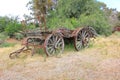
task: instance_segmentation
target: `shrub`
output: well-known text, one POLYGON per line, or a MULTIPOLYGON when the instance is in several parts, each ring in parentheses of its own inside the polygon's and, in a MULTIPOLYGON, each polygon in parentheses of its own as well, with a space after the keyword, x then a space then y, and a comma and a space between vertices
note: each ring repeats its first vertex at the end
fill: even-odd
POLYGON ((8 37, 7 35, 6 37, 6 34, 2 32, 1 34, 0 32, 0 44, 4 43, 5 39, 9 38, 8 37))
POLYGON ((0 39, 3 40, 7 39, 9 37, 3 32, 1 33, 0 34, 0 39))
POLYGON ((102 4, 97 1, 93 0, 59 0, 58 3, 58 4, 55 11, 51 11, 49 16, 48 17, 47 22, 47 26, 50 28, 58 28, 62 26, 63 26, 70 29, 75 29, 77 27, 92 26, 96 30, 98 34, 105 35, 107 36, 111 34, 111 26, 110 26, 106 16, 105 15, 103 10, 102 12, 101 6, 102 8, 102 4))
MULTIPOLYGON (((102 16, 104 15, 98 14, 93 14, 89 16, 81 15, 79 19, 81 27, 82 26, 88 26, 88 25, 93 27, 96 31, 98 34, 105 35, 107 36, 111 34, 111 27, 108 23, 107 19, 102 16)), ((97 13, 97 12, 96 11, 96 13, 97 13)))
POLYGON ((1 49, 3 47, 12 47, 16 44, 15 43, 11 43, 5 42, 0 45, 1 49))
POLYGON ((20 33, 15 33, 15 38, 18 40, 20 40, 24 38, 24 37, 25 36, 20 33))
POLYGON ((21 30, 21 24, 20 24, 16 21, 12 21, 14 22, 11 22, 6 26, 5 31, 8 35, 8 36, 13 37, 14 33, 15 33, 21 30))
POLYGON ((3 32, 5 31, 3 30, 7 27, 6 26, 9 22, 9 18, 6 16, 4 17, 0 17, 0 33, 3 32))

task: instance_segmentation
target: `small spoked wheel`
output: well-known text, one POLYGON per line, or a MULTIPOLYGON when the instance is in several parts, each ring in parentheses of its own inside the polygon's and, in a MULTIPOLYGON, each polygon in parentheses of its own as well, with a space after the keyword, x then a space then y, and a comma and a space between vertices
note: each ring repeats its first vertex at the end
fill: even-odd
POLYGON ((60 36, 62 35, 54 34, 50 34, 45 40, 44 45, 44 49, 47 55, 47 56, 51 56, 61 54, 64 50, 64 42, 63 37, 60 36))

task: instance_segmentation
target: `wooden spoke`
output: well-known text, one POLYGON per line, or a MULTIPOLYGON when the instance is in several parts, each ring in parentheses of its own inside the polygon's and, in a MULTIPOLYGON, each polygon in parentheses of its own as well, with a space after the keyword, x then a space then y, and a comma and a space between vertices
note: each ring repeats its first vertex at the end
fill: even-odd
POLYGON ((88 47, 89 39, 90 41, 89 33, 85 30, 84 30, 81 35, 82 35, 82 39, 83 47, 88 47))
POLYGON ((59 54, 63 52, 64 48, 64 42, 63 38, 59 35, 55 34, 50 34, 46 39, 44 43, 44 49, 47 55, 50 56, 59 54))
POLYGON ((74 45, 76 50, 78 51, 83 48, 88 46, 89 40, 90 40, 90 36, 88 30, 87 30, 84 28, 80 30, 77 34, 74 39, 74 45))

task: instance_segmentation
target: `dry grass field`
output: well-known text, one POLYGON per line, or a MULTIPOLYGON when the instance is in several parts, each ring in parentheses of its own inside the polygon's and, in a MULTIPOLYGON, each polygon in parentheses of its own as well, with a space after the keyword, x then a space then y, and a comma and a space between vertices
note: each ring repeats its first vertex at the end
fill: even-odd
POLYGON ((59 57, 48 57, 46 58, 43 54, 43 53, 36 54, 32 57, 31 58, 30 52, 28 52, 21 54, 19 58, 15 59, 9 59, 8 54, 9 56, 9 53, 20 48, 21 47, 20 43, 17 44, 13 47, 0 48, 0 80, 120 80, 120 33, 114 33, 114 34, 108 37, 101 37, 101 36, 96 38, 93 43, 90 47, 82 50, 78 52, 73 49, 72 50, 68 50, 66 49, 63 54, 59 57))

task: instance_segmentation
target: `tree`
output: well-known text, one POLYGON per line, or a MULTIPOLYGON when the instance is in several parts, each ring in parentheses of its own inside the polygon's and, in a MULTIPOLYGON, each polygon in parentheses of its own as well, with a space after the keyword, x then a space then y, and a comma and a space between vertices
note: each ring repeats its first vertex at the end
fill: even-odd
MULTIPOLYGON (((48 9, 48 4, 49 4, 53 1, 51 0, 32 0, 32 6, 31 8, 34 13, 35 16, 39 14, 41 14, 41 13, 46 15, 45 18, 47 18, 47 27, 51 29, 53 29, 63 26, 70 29, 73 29, 80 26, 88 26, 86 25, 92 26, 96 29, 99 34, 106 34, 106 36, 109 32, 110 34, 110 28, 111 30, 109 23, 108 24, 108 19, 106 15, 104 10, 108 9, 106 8, 106 4, 103 3, 96 0, 57 0, 55 8, 55 10, 51 10, 51 7, 55 4, 51 4, 49 8, 48 9), (48 16, 48 12, 49 10, 49 14, 48 16)), ((42 23, 42 20, 41 21, 42 23)))
POLYGON ((58 5, 57 3, 56 9, 55 11, 51 11, 51 15, 48 16, 48 21, 47 19, 48 25, 47 23, 48 27, 53 28, 57 28, 63 26, 70 29, 75 29, 76 27, 85 26, 93 26, 99 34, 104 34, 108 35, 109 34, 111 30, 109 29, 111 29, 109 24, 108 21, 107 17, 105 16, 104 9, 107 6, 103 3, 99 2, 95 0, 58 0, 58 5))
POLYGON ((95 13, 97 11, 101 11, 100 8, 101 7, 100 3, 95 0, 59 0, 58 3, 57 8, 55 8, 59 11, 57 12, 61 14, 58 15, 64 14, 66 17, 70 18, 74 17, 77 18, 82 14, 89 15, 95 13), (64 4, 64 8, 63 6, 64 4))
POLYGON ((10 19, 10 20, 8 24, 6 25, 5 32, 9 35, 7 36, 13 37, 15 33, 21 31, 19 30, 23 30, 22 29, 20 22, 19 24, 18 17, 12 17, 8 19, 10 19))
POLYGON ((118 12, 118 18, 120 22, 120 12, 118 12))
POLYGON ((32 0, 27 4, 31 6, 29 6, 30 8, 28 9, 32 10, 33 13, 32 13, 35 18, 39 23, 39 26, 42 28, 44 25, 46 30, 46 16, 48 15, 46 15, 49 9, 50 8, 51 8, 53 4, 52 0, 32 0))
POLYGON ((5 30, 6 26, 10 21, 10 19, 6 16, 4 17, 0 17, 0 32, 3 32, 5 30))
POLYGON ((46 14, 49 9, 51 9, 54 4, 52 0, 32 0, 27 3, 27 7, 29 7, 29 11, 30 10, 34 13, 32 13, 34 16, 42 14, 46 14))

